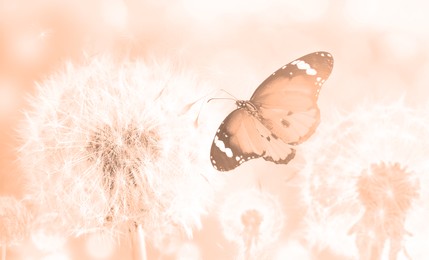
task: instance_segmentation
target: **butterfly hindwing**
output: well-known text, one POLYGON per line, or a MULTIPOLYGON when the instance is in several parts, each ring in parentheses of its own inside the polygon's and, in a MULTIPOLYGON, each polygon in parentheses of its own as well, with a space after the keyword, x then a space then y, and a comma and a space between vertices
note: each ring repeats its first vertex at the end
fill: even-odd
POLYGON ((249 135, 254 134, 255 129, 253 128, 252 121, 249 121, 249 115, 243 108, 239 108, 230 113, 220 125, 216 133, 211 148, 210 157, 213 167, 220 171, 228 171, 235 168, 248 159, 260 157, 260 154, 263 152, 262 147, 256 146, 249 142, 248 143, 249 135))
POLYGON ((266 160, 272 161, 278 163, 287 163, 294 157, 295 151, 291 146, 285 143, 280 139, 275 136, 256 118, 250 115, 243 107, 235 110, 223 121, 218 129, 211 147, 211 161, 214 167, 220 171, 228 171, 235 168, 244 162, 251 159, 262 157, 266 160))

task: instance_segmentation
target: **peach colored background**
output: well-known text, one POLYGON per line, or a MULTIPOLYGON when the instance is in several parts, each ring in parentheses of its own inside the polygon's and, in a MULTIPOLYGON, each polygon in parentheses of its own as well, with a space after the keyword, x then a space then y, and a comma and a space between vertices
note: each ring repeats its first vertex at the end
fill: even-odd
MULTIPOLYGON (((321 50, 332 52, 335 60, 333 73, 322 89, 319 101, 323 119, 323 111, 333 106, 344 112, 365 100, 396 100, 403 95, 406 104, 411 106, 424 104, 427 100, 429 67, 429 19, 427 15, 428 5, 422 1, 380 0, 348 0, 293 1, 231 0, 208 1, 188 0, 168 1, 110 0, 104 1, 0 0, 0 195, 23 196, 23 183, 16 162, 14 130, 22 117, 21 111, 26 108, 25 96, 34 92, 34 82, 39 81, 56 69, 65 59, 78 60, 86 53, 112 52, 118 55, 172 59, 210 81, 218 88, 224 88, 239 98, 247 99, 259 83, 280 66, 310 52, 321 50)), ((225 242, 214 214, 203 219, 203 230, 195 232, 194 242, 200 249, 204 259, 231 259, 230 251, 235 247, 225 242)), ((296 230, 304 210, 294 202, 294 193, 299 187, 278 185, 279 176, 274 174, 268 178, 265 174, 258 177, 264 188, 283 197, 289 221, 285 232, 296 230)), ((67 245, 67 255, 72 259, 92 259, 86 248, 90 238, 71 239, 67 245)), ((236 185, 245 185, 250 182, 245 172, 251 166, 243 165, 243 170, 228 179, 226 192, 236 185)), ((121 243, 105 259, 117 259, 121 255, 129 258, 129 251, 126 244, 121 243)), ((318 259, 342 259, 334 252, 321 252, 318 259)), ((160 252, 149 248, 149 259, 156 259, 160 252)), ((26 248, 39 259, 37 251, 29 242, 26 248)), ((14 251, 10 249, 9 259, 14 259, 14 251)))

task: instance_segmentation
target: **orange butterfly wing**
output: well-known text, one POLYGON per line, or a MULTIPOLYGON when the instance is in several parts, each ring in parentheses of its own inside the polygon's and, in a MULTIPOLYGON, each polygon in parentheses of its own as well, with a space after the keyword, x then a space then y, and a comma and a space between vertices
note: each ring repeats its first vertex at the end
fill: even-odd
POLYGON ((215 136, 211 149, 211 161, 216 170, 223 171, 232 170, 244 162, 251 159, 262 157, 266 160, 272 161, 278 163, 287 163, 294 157, 295 151, 291 145, 287 145, 280 139, 272 135, 271 131, 264 126, 258 119, 252 116, 243 108, 239 108, 230 113, 220 126, 215 136))
POLYGON ((254 93, 250 100, 258 109, 262 123, 274 134, 280 138, 286 143, 296 144, 305 141, 313 134, 319 123, 320 119, 320 113, 317 104, 318 95, 321 87, 331 73, 333 66, 333 59, 330 53, 324 52, 316 52, 300 58, 284 66, 275 72, 262 83, 254 93))

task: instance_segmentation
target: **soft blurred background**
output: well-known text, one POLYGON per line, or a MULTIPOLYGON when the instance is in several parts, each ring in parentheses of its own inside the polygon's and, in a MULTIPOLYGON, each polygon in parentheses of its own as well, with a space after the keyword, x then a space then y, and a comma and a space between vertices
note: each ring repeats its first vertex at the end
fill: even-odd
MULTIPOLYGON (((223 88, 240 99, 247 99, 261 81, 280 66, 308 53, 321 50, 332 52, 335 60, 333 73, 322 89, 319 101, 322 117, 333 107, 337 110, 346 111, 367 100, 393 101, 402 98, 408 106, 418 106, 427 101, 429 66, 429 20, 427 16, 428 4, 423 1, 385 0, 317 0, 288 1, 276 0, 222 0, 214 1, 180 0, 175 1, 133 0, 68 1, 50 0, 0 0, 0 195, 23 198, 25 184, 17 164, 15 129, 22 118, 21 112, 27 107, 26 96, 35 92, 35 83, 57 70, 64 60, 80 61, 84 56, 107 52, 126 57, 171 60, 192 71, 218 88, 223 88)), ((285 256, 303 255, 304 248, 291 237, 297 237, 304 208, 298 201, 299 178, 291 182, 284 181, 294 174, 294 170, 284 168, 262 162, 243 164, 237 173, 227 177, 226 187, 219 196, 220 201, 227 199, 229 193, 238 187, 258 187, 279 197, 287 220, 280 238, 286 244, 279 259, 296 259, 285 256)), ((21 246, 8 249, 8 259, 126 259, 131 257, 128 241, 99 241, 95 236, 88 235, 78 238, 71 238, 47 251, 40 244, 43 238, 30 239, 21 246)), ((203 219, 203 229, 195 232, 193 239, 178 241, 173 253, 161 252, 148 246, 149 259, 198 259, 198 255, 203 259, 233 259, 234 245, 227 241, 222 234, 217 212, 213 211, 203 219)), ((343 259, 339 254, 328 251, 311 253, 315 259, 343 259)), ((220 121, 235 104, 220 100, 226 114, 216 112, 215 120, 220 121)), ((203 116, 210 116, 211 107, 203 109, 203 116)), ((58 244, 48 241, 41 244, 58 244)))

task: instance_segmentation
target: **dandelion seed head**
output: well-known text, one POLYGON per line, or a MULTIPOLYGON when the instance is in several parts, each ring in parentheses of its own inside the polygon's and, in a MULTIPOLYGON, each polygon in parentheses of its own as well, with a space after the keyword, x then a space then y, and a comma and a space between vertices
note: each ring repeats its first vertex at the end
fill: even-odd
POLYGON ((372 164, 369 169, 365 169, 358 178, 356 185, 357 187, 358 197, 363 206, 368 210, 380 210, 382 215, 389 214, 402 214, 408 211, 410 208, 414 199, 418 197, 419 186, 417 182, 409 178, 410 174, 398 163, 395 164, 382 162, 378 164, 372 164))
POLYGON ((28 235, 29 227, 31 220, 31 215, 22 202, 12 197, 5 196, 1 196, 0 199, 0 246, 10 246, 15 245, 19 243, 28 235))
POLYGON ((97 56, 88 58, 83 64, 77 65, 70 63, 38 86, 37 94, 28 100, 32 107, 26 113, 19 133, 23 141, 19 150, 21 161, 29 181, 28 187, 31 199, 38 202, 42 213, 56 212, 65 222, 64 231, 74 235, 98 231, 116 233, 125 231, 136 223, 141 224, 148 238, 156 244, 171 233, 182 232, 191 235, 193 228, 201 226, 200 216, 206 213, 213 196, 214 172, 206 161, 204 136, 209 134, 203 120, 197 130, 193 125, 196 116, 194 108, 188 106, 209 91, 208 84, 199 81, 190 73, 184 72, 168 64, 151 63, 140 60, 134 61, 125 60, 117 61, 109 57, 97 56))
POLYGON ((254 230, 258 229, 260 225, 263 220, 263 215, 262 217, 261 213, 254 209, 250 209, 246 211, 241 215, 241 221, 244 227, 248 229, 254 230))
POLYGON ((404 236, 404 224, 408 212, 418 204, 420 184, 424 180, 429 168, 425 158, 428 153, 429 141, 427 137, 429 133, 429 126, 425 111, 407 108, 401 101, 389 105, 377 104, 364 104, 347 115, 338 114, 322 122, 313 138, 301 146, 306 162, 303 173, 309 179, 303 192, 310 209, 305 221, 310 229, 306 238, 316 246, 323 245, 346 255, 357 256, 352 251, 356 230, 365 230, 369 236, 372 231, 377 235, 383 234, 390 238, 404 236), (321 232, 313 232, 319 226, 329 226, 329 223, 340 223, 344 226, 331 229, 332 236, 326 236, 321 232), (374 231, 368 226, 371 222, 383 227, 374 231), (347 243, 351 247, 343 247, 347 243))
POLYGON ((285 218, 278 199, 274 196, 266 192, 259 191, 254 189, 240 191, 230 195, 221 207, 219 216, 224 236, 228 240, 232 242, 237 243, 242 247, 249 247, 246 243, 252 242, 252 249, 254 252, 259 251, 277 240, 281 232, 285 218))

